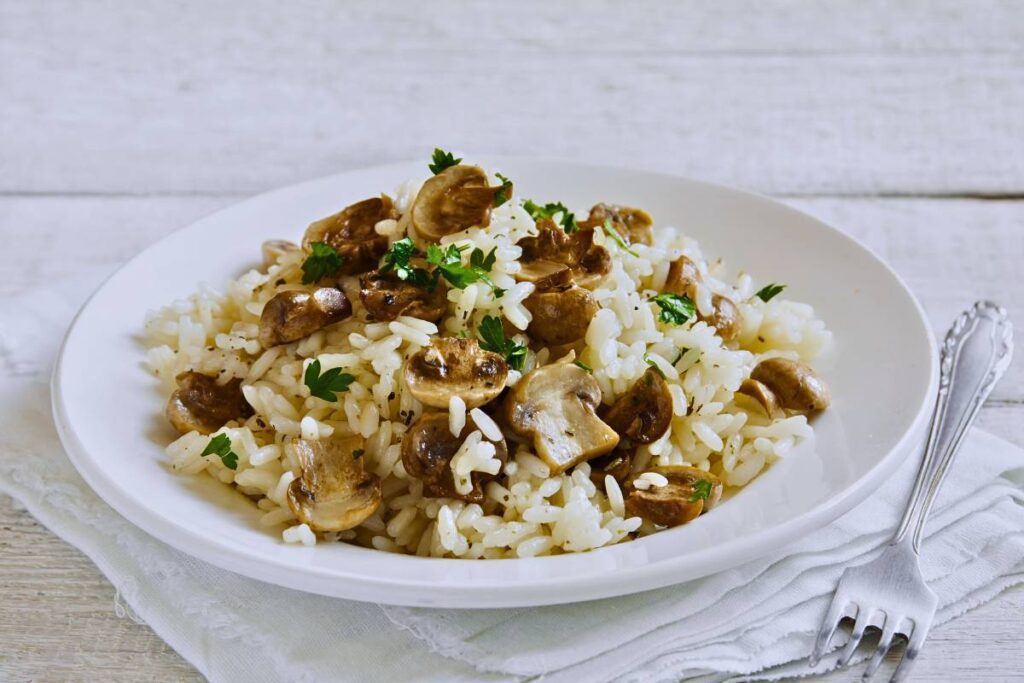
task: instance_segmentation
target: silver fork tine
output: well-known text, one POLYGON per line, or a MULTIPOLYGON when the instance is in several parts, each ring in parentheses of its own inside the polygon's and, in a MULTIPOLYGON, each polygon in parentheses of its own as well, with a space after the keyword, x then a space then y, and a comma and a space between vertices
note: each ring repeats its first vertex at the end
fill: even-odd
POLYGON ((863 674, 863 680, 869 680, 874 676, 885 656, 891 647, 898 626, 903 620, 902 616, 894 616, 886 619, 878 644, 863 674))
POLYGON ((862 609, 854 624, 850 639, 844 648, 837 662, 837 666, 841 667, 845 667, 848 663, 860 644, 865 632, 868 627, 877 626, 881 627, 881 623, 885 618, 885 614, 881 610, 873 608, 862 609))
POLYGON ((915 663, 921 647, 927 635, 930 624, 930 617, 928 622, 921 624, 915 623, 903 656, 891 678, 889 683, 899 683, 904 680, 909 676, 910 671, 915 663))
POLYGON ((809 658, 809 663, 812 667, 816 666, 824 654, 842 619, 847 616, 856 616, 856 606, 850 604, 837 590, 816 639, 813 651, 809 658), (849 614, 852 610, 854 614, 849 614))

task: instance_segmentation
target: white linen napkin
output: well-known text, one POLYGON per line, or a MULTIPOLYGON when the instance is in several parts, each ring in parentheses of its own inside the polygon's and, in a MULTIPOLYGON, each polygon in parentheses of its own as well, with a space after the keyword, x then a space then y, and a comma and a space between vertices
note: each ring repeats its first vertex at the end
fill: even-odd
MULTIPOLYGON (((0 380, 0 489, 20 501, 43 524, 87 554, 107 576, 131 610, 212 681, 275 681, 279 680, 408 681, 522 680, 542 676, 545 681, 666 681, 693 677, 709 680, 773 679, 811 673, 805 659, 842 569, 877 555, 898 519, 917 465, 910 461, 868 501, 829 526, 767 558, 706 578, 642 594, 580 604, 542 608, 469 611, 387 607, 312 596, 234 575, 175 551, 134 527, 93 494, 64 455, 52 426, 46 382, 57 345, 75 309, 99 278, 95 272, 85 279, 66 282, 17 301, 0 313, 0 355, 5 379, 0 380)), ((922 570, 940 599, 936 624, 948 621, 1024 579, 1024 450, 976 429, 969 436, 933 511, 922 553, 922 570)), ((835 652, 814 669, 822 672, 834 666, 835 652)))

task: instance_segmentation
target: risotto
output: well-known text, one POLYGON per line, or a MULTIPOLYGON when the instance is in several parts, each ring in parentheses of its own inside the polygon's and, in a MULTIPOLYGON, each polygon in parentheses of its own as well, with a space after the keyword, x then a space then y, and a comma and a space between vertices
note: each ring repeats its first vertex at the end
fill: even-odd
POLYGON ((782 283, 755 283, 748 274, 728 275, 722 260, 708 261, 695 240, 668 226, 657 226, 643 209, 601 203, 580 212, 544 197, 526 201, 513 196, 513 181, 436 150, 426 180, 407 181, 394 193, 361 201, 308 226, 300 245, 281 240, 263 244, 263 264, 216 290, 205 288, 146 317, 147 364, 170 396, 164 413, 181 436, 166 447, 171 469, 183 475, 213 476, 255 501, 262 525, 288 543, 347 542, 397 553, 469 559, 524 557, 586 551, 691 522, 743 486, 813 433, 807 418, 829 406, 828 389, 810 365, 832 344, 830 334, 809 305, 784 298, 782 283))

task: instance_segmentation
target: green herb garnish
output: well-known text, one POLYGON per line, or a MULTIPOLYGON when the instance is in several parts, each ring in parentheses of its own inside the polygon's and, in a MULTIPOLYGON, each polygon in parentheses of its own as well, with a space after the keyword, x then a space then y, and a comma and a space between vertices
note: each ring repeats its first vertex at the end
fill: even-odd
POLYGON ((432 155, 432 163, 427 166, 435 176, 448 168, 459 164, 463 160, 460 158, 455 158, 450 152, 446 152, 439 148, 435 148, 432 155))
POLYGON ((357 460, 364 455, 364 449, 357 449, 352 452, 352 456, 354 460, 357 460))
POLYGON ((523 202, 523 207, 535 221, 543 219, 553 219, 555 215, 561 214, 561 218, 558 222, 566 233, 569 234, 576 231, 578 227, 575 216, 565 205, 560 202, 548 203, 540 206, 529 199, 523 202))
POLYGON ((772 283, 764 287, 756 293, 756 296, 766 303, 781 292, 786 288, 786 284, 780 284, 772 283))
POLYGON ((713 488, 711 482, 707 480, 702 479, 695 482, 693 486, 694 492, 689 498, 689 502, 694 502, 708 499, 711 494, 713 488))
POLYGON ((603 225, 604 232, 615 241, 621 249, 622 249, 635 257, 639 257, 638 253, 630 248, 628 243, 618 231, 613 227, 611 219, 606 219, 603 225))
POLYGON ((526 359, 527 350, 525 346, 505 337, 504 329, 501 320, 494 316, 484 316, 478 328, 479 335, 482 341, 481 348, 498 354, 504 357, 509 366, 517 371, 522 370, 526 359))
POLYGON ((496 208, 504 204, 511 198, 512 188, 512 182, 501 173, 496 173, 495 176, 503 182, 499 189, 495 194, 493 201, 493 207, 496 208))
POLYGON ((649 357, 648 353, 645 352, 643 355, 643 359, 645 363, 657 372, 663 379, 668 379, 665 373, 662 369, 654 360, 649 357))
POLYGON ((333 402, 337 400, 337 393, 348 391, 349 387, 356 379, 353 375, 342 372, 341 368, 333 368, 321 373, 321 364, 319 360, 314 360, 307 366, 304 376, 304 384, 310 389, 311 395, 326 401, 333 402))
POLYGON ((496 247, 486 254, 480 248, 474 248, 470 255, 470 262, 468 266, 462 263, 462 253, 467 247, 460 247, 454 244, 442 249, 436 245, 430 244, 427 249, 427 260, 429 264, 435 265, 440 276, 444 277, 451 285, 459 289, 464 289, 470 284, 480 281, 488 285, 497 299, 505 294, 505 289, 497 287, 488 274, 496 260, 496 247))
POLYGON ((232 450, 232 445, 229 437, 226 434, 222 433, 213 437, 201 454, 201 456, 217 455, 221 460, 225 467, 232 470, 237 470, 238 456, 232 450))
POLYGON ((393 243, 384 256, 384 264, 380 269, 384 271, 393 270, 398 278, 416 285, 426 287, 432 290, 437 281, 437 276, 433 276, 425 269, 412 266, 411 259, 416 250, 414 243, 410 238, 406 237, 393 243))
POLYGON ((688 296, 669 293, 662 293, 650 299, 655 302, 661 310, 659 314, 659 320, 662 322, 677 325, 681 325, 695 315, 695 304, 688 296))
POLYGON ((587 364, 580 360, 575 360, 573 364, 577 366, 591 374, 593 373, 593 369, 587 364))
POLYGON ((311 284, 317 282, 326 276, 338 272, 344 261, 344 257, 340 256, 332 247, 323 242, 312 242, 311 247, 311 253, 303 263, 301 267, 303 273, 302 284, 311 284))

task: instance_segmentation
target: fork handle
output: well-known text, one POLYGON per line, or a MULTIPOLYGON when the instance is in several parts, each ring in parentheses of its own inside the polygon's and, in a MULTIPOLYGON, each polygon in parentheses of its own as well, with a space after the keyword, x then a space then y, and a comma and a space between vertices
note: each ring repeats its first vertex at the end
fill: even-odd
POLYGON ((922 532, 927 516, 946 473, 969 427, 994 386, 1008 367, 1013 351, 1012 326, 1003 308, 989 301, 979 301, 959 316, 945 337, 941 352, 939 388, 924 457, 905 514, 892 540, 893 544, 901 543, 912 529, 912 549, 918 554, 922 532))

